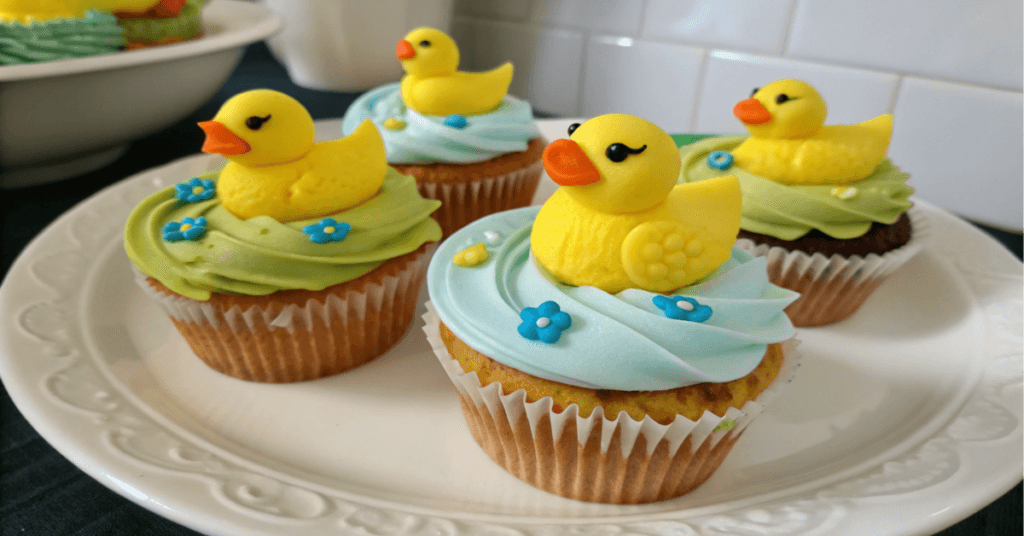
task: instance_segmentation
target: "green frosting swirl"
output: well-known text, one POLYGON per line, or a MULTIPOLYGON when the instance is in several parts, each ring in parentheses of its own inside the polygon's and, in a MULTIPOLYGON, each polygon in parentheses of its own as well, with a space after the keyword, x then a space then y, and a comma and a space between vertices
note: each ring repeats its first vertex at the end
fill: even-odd
MULTIPOLYGON (((320 218, 284 223, 267 216, 241 220, 225 209, 217 198, 188 204, 175 198, 175 187, 171 186, 147 197, 131 213, 126 225, 124 239, 126 252, 141 272, 156 279, 176 293, 201 301, 208 300, 211 292, 230 294, 263 295, 286 289, 318 290, 357 278, 371 271, 388 259, 412 252, 427 242, 441 240, 440 226, 428 216, 440 206, 440 201, 423 199, 418 193, 414 179, 389 168, 380 193, 369 201, 329 217, 352 226, 344 240, 322 244, 312 243, 302 228, 318 222, 320 218), (169 242, 162 238, 162 228, 166 223, 201 216, 207 218, 207 231, 200 240, 169 242)), ((201 175, 201 179, 217 179, 218 171, 201 175)))
POLYGON ((204 31, 200 16, 201 8, 206 0, 187 0, 176 18, 123 18, 118 21, 125 33, 125 38, 128 43, 160 43, 170 39, 191 39, 201 37, 204 31))
POLYGON ((113 15, 92 10, 87 12, 85 18, 60 18, 43 22, 35 21, 27 23, 15 22, 0 24, 0 65, 10 65, 48 61, 98 55, 115 52, 124 44, 122 31, 113 15))
POLYGON ((682 165, 679 182, 694 182, 724 175, 736 175, 740 182, 742 193, 742 207, 741 228, 745 231, 768 235, 784 240, 793 240, 803 236, 812 229, 817 229, 836 239, 849 239, 861 236, 869 230, 873 222, 892 224, 912 205, 907 197, 915 190, 904 183, 909 178, 886 158, 868 177, 845 186, 827 185, 784 185, 758 176, 736 167, 720 170, 708 166, 708 155, 715 151, 730 151, 742 142, 747 136, 709 138, 680 148, 682 165))

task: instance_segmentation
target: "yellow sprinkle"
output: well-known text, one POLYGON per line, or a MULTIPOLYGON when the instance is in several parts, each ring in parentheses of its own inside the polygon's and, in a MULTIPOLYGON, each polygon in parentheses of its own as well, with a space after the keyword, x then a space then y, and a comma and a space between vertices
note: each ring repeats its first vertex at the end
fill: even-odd
POLYGON ((192 193, 195 194, 200 194, 204 192, 204 188, 200 186, 197 186, 192 189, 192 193))
POLYGON ((717 427, 712 431, 727 431, 732 429, 736 425, 735 421, 728 419, 723 419, 717 427))
POLYGON ((858 192, 857 187, 847 186, 838 186, 831 189, 831 194, 840 199, 850 199, 856 196, 858 192))
POLYGON ((336 232, 336 228, 331 226, 330 226, 323 228, 324 233, 328 234, 332 234, 336 232))
POLYGON ((460 251, 453 257, 453 263, 462 267, 474 267, 482 264, 489 259, 488 251, 483 243, 478 243, 460 251))
POLYGON ((187 224, 182 224, 179 229, 179 231, 183 232, 188 230, 193 226, 190 224, 185 223, 187 224))
POLYGON ((384 127, 390 130, 400 130, 405 128, 406 122, 393 117, 391 117, 386 119, 383 123, 384 127))

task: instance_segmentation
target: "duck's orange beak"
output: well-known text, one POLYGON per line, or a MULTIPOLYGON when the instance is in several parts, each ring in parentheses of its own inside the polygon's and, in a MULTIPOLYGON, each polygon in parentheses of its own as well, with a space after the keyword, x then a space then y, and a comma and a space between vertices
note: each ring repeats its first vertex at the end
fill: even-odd
POLYGON ((751 98, 738 102, 734 107, 733 111, 735 116, 743 123, 749 125, 759 125, 771 121, 772 117, 770 113, 761 102, 754 98, 751 98))
POLYGON ((415 58, 416 54, 415 50, 410 42, 404 39, 403 39, 398 42, 395 50, 397 58, 401 60, 405 60, 415 58))
POLYGON ((553 181, 562 186, 580 186, 594 183, 601 179, 600 173, 576 142, 568 139, 558 139, 548 145, 544 151, 542 157, 544 168, 553 181))
POLYGON ((247 142, 235 134, 220 122, 214 121, 206 121, 204 122, 199 122, 198 126, 203 129, 206 135, 206 140, 201 148, 201 152, 214 153, 225 155, 237 155, 244 154, 250 151, 251 147, 247 142))

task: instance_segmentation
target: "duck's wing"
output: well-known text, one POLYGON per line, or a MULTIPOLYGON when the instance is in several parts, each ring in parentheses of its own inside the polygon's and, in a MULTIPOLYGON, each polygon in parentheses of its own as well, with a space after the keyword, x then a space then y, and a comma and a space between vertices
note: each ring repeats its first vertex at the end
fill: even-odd
POLYGON ((664 208, 656 219, 639 225, 629 232, 623 242, 621 253, 625 271, 638 287, 654 292, 665 292, 693 283, 713 271, 729 258, 739 230, 741 199, 739 181, 734 175, 729 175, 703 181, 678 185, 671 191, 664 208))
POLYGON ((487 112, 500 104, 512 80, 513 68, 511 63, 506 63, 493 70, 479 73, 456 72, 449 75, 418 79, 415 83, 410 85, 415 110, 421 113, 432 115, 449 115, 453 114, 472 115, 487 112))
POLYGON ((865 122, 853 125, 841 125, 824 127, 818 137, 809 140, 801 146, 793 161, 794 173, 791 182, 798 183, 825 183, 840 184, 863 179, 877 167, 885 157, 891 137, 892 127, 892 115, 885 114, 865 122))
POLYGON ((709 238, 706 230, 688 226, 676 220, 656 220, 640 224, 628 233, 622 244, 621 257, 624 270, 636 287, 653 292, 666 292, 692 283, 710 271, 706 269, 706 259, 702 259, 709 238))
POLYGON ((313 212, 339 211, 364 201, 380 190, 387 171, 387 164, 383 141, 377 129, 370 120, 365 120, 348 136, 342 139, 318 143, 307 157, 307 169, 291 187, 291 202, 293 206, 305 205, 318 208, 313 212))

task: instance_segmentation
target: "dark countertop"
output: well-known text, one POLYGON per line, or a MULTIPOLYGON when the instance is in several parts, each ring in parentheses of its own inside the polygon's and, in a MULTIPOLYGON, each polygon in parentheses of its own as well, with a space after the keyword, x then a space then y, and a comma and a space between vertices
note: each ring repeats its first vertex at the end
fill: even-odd
MULTIPOLYGON (((147 510, 110 490, 84 473, 53 449, 25 420, 3 389, 0 467, 0 517, 4 535, 96 535, 100 534, 181 535, 197 533, 147 510)), ((194 124, 212 117, 227 98, 246 89, 265 87, 284 91, 299 99, 316 119, 339 117, 358 94, 324 92, 300 88, 291 83, 283 67, 273 59, 264 44, 255 44, 248 49, 240 65, 217 95, 189 118, 164 131, 134 143, 121 159, 101 170, 55 185, 0 192, 4 202, 2 256, 4 275, 24 247, 47 225, 73 206, 105 187, 134 174, 195 153, 202 144, 203 134, 194 124)), ((1019 483, 1014 489, 981 511, 939 534, 943 536, 1022 535, 1022 487, 1019 483)), ((979 226, 1010 249, 1019 259, 1022 254, 1022 235, 979 226)))

